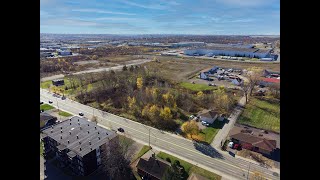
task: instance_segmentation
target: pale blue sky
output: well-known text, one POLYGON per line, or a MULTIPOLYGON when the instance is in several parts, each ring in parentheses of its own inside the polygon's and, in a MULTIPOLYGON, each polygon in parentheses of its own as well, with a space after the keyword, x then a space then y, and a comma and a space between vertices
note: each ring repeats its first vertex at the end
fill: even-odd
POLYGON ((40 0, 40 33, 47 33, 92 34, 199 34, 222 35, 280 35, 280 0, 171 0, 87 0, 40 0))

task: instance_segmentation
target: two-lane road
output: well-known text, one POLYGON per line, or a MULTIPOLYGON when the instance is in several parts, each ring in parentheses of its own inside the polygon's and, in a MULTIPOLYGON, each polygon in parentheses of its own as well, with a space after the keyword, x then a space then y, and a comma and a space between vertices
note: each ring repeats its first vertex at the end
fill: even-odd
POLYGON ((147 144, 149 143, 149 136, 151 146, 165 152, 167 152, 191 163, 218 174, 227 179, 247 179, 248 172, 251 174, 257 172, 267 179, 279 179, 279 177, 273 175, 273 172, 268 169, 241 159, 237 159, 228 155, 221 154, 210 146, 207 146, 196 144, 191 141, 170 133, 161 131, 157 129, 108 113, 79 103, 68 99, 63 100, 54 97, 47 90, 40 90, 41 100, 47 102, 52 99, 53 103, 52 105, 66 111, 76 115, 80 112, 84 113, 84 116, 90 119, 93 115, 97 117, 99 125, 112 129, 116 129, 120 127, 124 129, 127 136, 133 139, 141 142, 147 144), (209 156, 204 154, 209 154, 209 156), (248 170, 250 166, 250 170, 248 170))

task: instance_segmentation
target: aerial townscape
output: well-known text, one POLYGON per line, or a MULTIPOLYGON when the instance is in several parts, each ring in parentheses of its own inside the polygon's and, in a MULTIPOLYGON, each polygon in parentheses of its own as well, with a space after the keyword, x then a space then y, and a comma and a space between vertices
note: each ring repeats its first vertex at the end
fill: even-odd
POLYGON ((280 41, 278 15, 270 16, 258 14, 256 18, 266 18, 266 24, 262 25, 253 19, 239 19, 238 15, 242 14, 241 18, 246 18, 247 13, 241 10, 246 7, 251 11, 276 7, 273 11, 278 12, 279 0, 262 4, 229 0, 227 4, 219 0, 209 5, 204 1, 199 1, 196 8, 194 1, 161 1, 154 3, 147 1, 108 1, 108 7, 104 1, 90 2, 71 2, 41 1, 40 18, 40 165, 40 179, 45 180, 57 179, 62 180, 81 178, 92 180, 172 180, 269 179, 276 180, 280 179, 280 41), (234 7, 238 13, 230 13, 229 17, 223 10, 234 7), (208 18, 213 24, 203 25, 208 18), (222 5, 213 13, 214 5, 222 5), (196 17, 204 19, 192 24, 196 17), (188 9, 195 15, 185 14, 188 9), (54 12, 62 12, 55 17, 54 12), (174 16, 179 13, 183 18, 174 16), (155 16, 155 12, 163 13, 155 16), (174 19, 175 23, 171 22, 170 18, 174 19))

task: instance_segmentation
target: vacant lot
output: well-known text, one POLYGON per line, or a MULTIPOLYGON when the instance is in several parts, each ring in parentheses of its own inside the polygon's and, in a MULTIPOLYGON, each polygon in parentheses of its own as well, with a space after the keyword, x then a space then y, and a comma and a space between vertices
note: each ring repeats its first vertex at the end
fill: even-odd
POLYGON ((202 91, 209 90, 213 90, 217 89, 217 87, 209 86, 205 84, 195 84, 186 82, 182 82, 181 84, 180 82, 180 86, 187 89, 194 91, 202 91))
POLYGON ((244 124, 255 127, 268 130, 272 130, 278 132, 280 132, 280 104, 278 103, 273 102, 256 98, 252 97, 246 107, 244 111, 240 117, 238 121, 240 124, 244 124))
POLYGON ((159 62, 150 62, 145 64, 145 66, 149 69, 151 69, 157 72, 162 72, 163 75, 167 78, 176 81, 184 81, 188 79, 188 77, 192 76, 203 69, 207 67, 207 65, 205 64, 196 64, 188 62, 186 62, 180 59, 176 60, 172 59, 173 60, 162 60, 159 62))
POLYGON ((49 110, 54 109, 54 107, 50 105, 46 104, 42 104, 41 106, 40 104, 40 110, 44 110, 45 111, 49 110))
POLYGON ((165 160, 168 158, 170 159, 171 163, 173 163, 177 159, 184 168, 186 172, 190 175, 192 173, 198 174, 203 176, 211 180, 220 180, 221 178, 221 176, 196 166, 192 164, 178 158, 163 152, 161 152, 157 154, 157 157, 162 159, 165 160))

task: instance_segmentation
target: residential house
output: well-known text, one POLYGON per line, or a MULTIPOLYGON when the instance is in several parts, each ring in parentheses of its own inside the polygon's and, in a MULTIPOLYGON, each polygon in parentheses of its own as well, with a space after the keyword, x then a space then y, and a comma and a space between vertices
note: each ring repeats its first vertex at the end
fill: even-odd
POLYGON ((219 116, 219 115, 216 111, 208 110, 204 110, 200 112, 199 111, 198 116, 200 121, 204 121, 210 124, 212 124, 219 116))
POLYGON ((249 134, 243 133, 239 133, 235 134, 230 136, 230 137, 233 142, 238 143, 242 145, 242 148, 257 152, 258 152, 264 155, 269 156, 276 150, 276 140, 272 140, 260 137, 257 137, 249 134))
POLYGON ((138 174, 144 179, 151 180, 161 180, 163 177, 166 171, 171 165, 171 164, 165 161, 158 159, 153 156, 152 156, 147 160, 140 158, 138 163, 136 167, 137 167, 138 174))
POLYGON ((87 120, 87 119, 75 116, 70 119, 64 121, 60 123, 54 125, 48 128, 43 131, 44 152, 44 156, 46 159, 50 157, 57 159, 60 167, 68 169, 72 172, 77 176, 86 176, 97 170, 102 163, 102 156, 110 152, 110 145, 118 141, 118 137, 116 133, 98 126, 93 122, 87 120))
POLYGON ((49 113, 43 112, 41 113, 40 114, 40 130, 52 125, 54 125, 57 121, 57 117, 47 114, 49 113))

